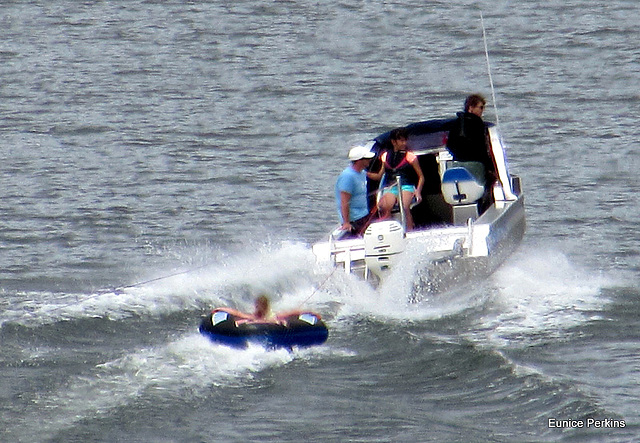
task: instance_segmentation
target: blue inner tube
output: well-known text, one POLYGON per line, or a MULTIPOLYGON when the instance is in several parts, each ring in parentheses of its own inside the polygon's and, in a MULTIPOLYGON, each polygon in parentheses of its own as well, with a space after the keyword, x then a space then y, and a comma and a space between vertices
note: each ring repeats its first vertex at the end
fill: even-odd
POLYGON ((243 322, 237 323, 241 318, 223 310, 216 310, 203 318, 199 327, 200 333, 209 338, 214 342, 237 348, 246 348, 249 343, 255 343, 270 349, 280 348, 307 347, 324 343, 328 337, 328 330, 325 324, 318 315, 310 312, 295 313, 283 318, 279 318, 280 323, 266 322, 243 322))

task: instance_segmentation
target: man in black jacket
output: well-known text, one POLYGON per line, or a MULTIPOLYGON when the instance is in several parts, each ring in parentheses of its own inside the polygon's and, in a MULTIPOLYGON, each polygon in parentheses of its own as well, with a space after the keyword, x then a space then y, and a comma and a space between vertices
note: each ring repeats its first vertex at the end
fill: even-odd
POLYGON ((451 125, 447 141, 447 147, 453 157, 454 162, 459 162, 484 184, 488 195, 495 178, 495 170, 494 163, 489 153, 488 133, 482 117, 486 103, 486 99, 477 93, 467 97, 464 104, 464 112, 457 112, 457 120, 451 125))

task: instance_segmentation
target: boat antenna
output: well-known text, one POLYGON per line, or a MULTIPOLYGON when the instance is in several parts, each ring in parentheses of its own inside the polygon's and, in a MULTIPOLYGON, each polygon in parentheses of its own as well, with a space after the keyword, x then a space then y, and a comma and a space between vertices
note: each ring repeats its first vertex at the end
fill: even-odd
POLYGON ((486 34, 483 17, 482 11, 480 11, 480 16, 482 29, 484 48, 487 66, 488 74, 491 90, 494 109, 496 121, 496 126, 499 126, 499 121, 494 86, 492 78, 491 69, 489 57, 486 34))

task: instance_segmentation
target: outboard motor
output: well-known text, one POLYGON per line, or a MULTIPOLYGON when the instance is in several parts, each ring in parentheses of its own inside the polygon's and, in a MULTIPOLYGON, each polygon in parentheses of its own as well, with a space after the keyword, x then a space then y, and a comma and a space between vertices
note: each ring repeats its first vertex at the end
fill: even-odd
POLYGON ((441 188, 443 196, 446 202, 453 206, 453 223, 456 225, 464 225, 469 218, 476 219, 478 216, 478 206, 477 202, 482 198, 485 190, 483 185, 465 167, 454 167, 446 170, 443 175, 441 188))
POLYGON ((380 278, 386 270, 390 269, 398 257, 405 249, 405 234, 401 224, 394 220, 387 220, 373 223, 367 228, 364 234, 365 257, 364 259, 368 270, 380 278))

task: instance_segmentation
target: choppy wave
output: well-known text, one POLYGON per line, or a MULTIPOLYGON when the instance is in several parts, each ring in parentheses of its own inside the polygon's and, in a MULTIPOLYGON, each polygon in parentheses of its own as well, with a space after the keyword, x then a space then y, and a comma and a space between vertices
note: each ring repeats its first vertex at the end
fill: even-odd
POLYGON ((527 248, 518 253, 491 277, 488 289, 494 294, 478 317, 479 332, 473 335, 481 335, 494 344, 502 346, 519 346, 519 343, 542 338, 562 338, 572 328, 582 323, 602 319, 602 310, 610 301, 603 290, 615 284, 613 279, 603 274, 596 274, 571 262, 566 255, 558 251, 533 248, 527 248))
MULTIPOLYGON (((14 293, 1 316, 4 334, 13 338, 48 335, 47 330, 52 329, 51 343, 77 340, 85 328, 96 328, 92 321, 103 322, 98 326, 111 334, 111 359, 79 367, 51 389, 37 396, 25 413, 19 405, 8 408, 18 418, 6 429, 5 436, 38 439, 71 429, 84 419, 96 419, 153 399, 189 398, 192 403, 215 395, 218 389, 250 387, 259 373, 298 361, 335 359, 342 361, 354 358, 377 341, 382 348, 394 349, 400 336, 420 347, 436 344, 472 361, 483 356, 508 369, 509 383, 501 389, 510 394, 525 382, 527 399, 542 404, 559 395, 556 407, 568 414, 583 410, 602 416, 609 414, 576 390, 543 369, 512 358, 509 351, 547 340, 559 340, 575 326, 598 319, 609 300, 601 294, 613 282, 604 275, 594 275, 574 264, 561 252, 528 247, 517 253, 489 279, 413 303, 405 287, 385 287, 379 291, 352 276, 317 266, 307 245, 286 243, 278 245, 264 245, 256 251, 230 256, 223 262, 165 276, 151 276, 147 281, 120 290, 92 294, 14 293), (213 344, 196 332, 200 314, 210 307, 223 304, 249 310, 256 293, 270 293, 276 311, 304 306, 319 311, 329 323, 330 339, 325 346, 308 350, 268 351, 257 346, 241 351, 213 344), (149 346, 134 337, 140 333, 158 334, 149 346), (354 333, 369 335, 365 341, 349 341, 354 333), (38 421, 46 423, 36 431, 23 425, 38 421)), ((9 365, 58 366, 57 358, 65 354, 51 344, 20 350, 20 362, 4 362, 9 365)), ((485 379, 496 369, 479 367, 474 377, 485 379)), ((475 401, 465 394, 464 402, 475 401)))
POLYGON ((98 417, 116 408, 141 401, 150 396, 177 397, 185 395, 192 399, 198 396, 208 396, 221 386, 247 386, 255 372, 289 363, 296 356, 284 350, 268 351, 261 347, 251 347, 246 350, 240 350, 214 345, 203 336, 191 334, 157 347, 146 348, 127 353, 119 358, 98 365, 89 373, 70 377, 59 389, 43 394, 35 400, 29 412, 10 424, 6 432, 8 436, 20 436, 20 440, 31 437, 35 441, 53 437, 56 432, 69 427, 86 417, 98 417), (27 429, 32 429, 33 435, 24 434, 27 429), (36 428, 32 423, 41 423, 36 428))
POLYGON ((251 310, 254 296, 264 293, 271 296, 275 312, 299 308, 325 309, 330 318, 342 319, 357 315, 367 315, 382 319, 420 321, 453 316, 469 311, 476 315, 478 326, 489 339, 506 342, 543 333, 558 334, 582 322, 599 318, 598 313, 607 301, 601 290, 614 282, 605 275, 596 275, 572 263, 559 251, 529 248, 518 253, 486 281, 435 295, 419 302, 412 302, 408 294, 410 287, 404 284, 409 278, 398 279, 399 286, 385 285, 379 291, 352 276, 335 270, 318 268, 308 247, 302 244, 285 243, 280 245, 266 245, 255 252, 228 257, 224 262, 162 276, 155 276, 126 288, 89 294, 27 293, 8 294, 4 299, 5 308, 0 317, 0 324, 12 323, 30 327, 42 326, 57 322, 96 318, 120 321, 133 317, 161 316, 179 312, 196 312, 220 305, 227 305, 243 310, 251 310))

